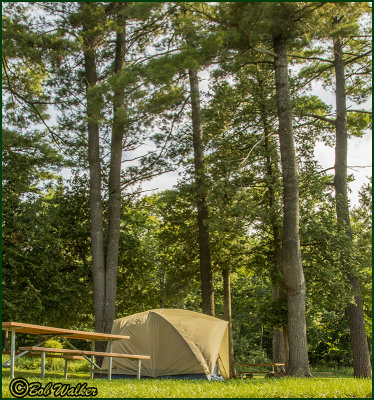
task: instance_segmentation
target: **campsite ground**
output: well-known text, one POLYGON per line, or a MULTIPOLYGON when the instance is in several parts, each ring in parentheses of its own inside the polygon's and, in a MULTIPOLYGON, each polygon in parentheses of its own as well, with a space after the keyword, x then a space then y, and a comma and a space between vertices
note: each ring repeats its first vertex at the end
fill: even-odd
MULTIPOLYGON (((43 388, 50 382, 55 383, 67 383, 72 387, 76 387, 80 384, 86 383, 88 387, 96 387, 98 392, 96 398, 225 398, 372 398, 372 387, 371 380, 365 379, 353 379, 351 371, 343 370, 334 371, 333 374, 321 377, 316 374, 314 379, 301 378, 264 379, 264 378, 228 380, 221 382, 169 380, 118 380, 108 381, 104 379, 88 380, 88 374, 80 373, 70 373, 68 381, 63 379, 63 374, 58 372, 46 372, 46 379, 40 380, 40 370, 30 371, 15 371, 16 378, 21 376, 29 382, 40 382, 43 388)), ((12 398, 9 388, 10 381, 9 370, 3 370, 2 398, 12 398)), ((77 395, 73 397, 86 397, 77 395)), ((55 397, 53 394, 47 397, 55 397)))

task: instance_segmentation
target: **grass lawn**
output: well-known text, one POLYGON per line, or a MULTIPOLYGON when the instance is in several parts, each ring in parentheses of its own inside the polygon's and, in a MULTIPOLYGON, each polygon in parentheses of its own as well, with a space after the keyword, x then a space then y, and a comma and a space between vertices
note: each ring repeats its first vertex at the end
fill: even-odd
MULTIPOLYGON (((370 379, 355 379, 351 377, 342 377, 335 374, 323 377, 317 376, 311 379, 303 378, 295 378, 269 379, 261 378, 237 380, 228 380, 221 382, 212 382, 200 380, 185 381, 181 380, 166 380, 148 379, 139 381, 135 380, 111 380, 102 379, 88 380, 88 374, 69 373, 69 378, 65 380, 62 373, 47 371, 45 380, 40 380, 40 370, 32 371, 16 371, 16 377, 23 377, 30 382, 40 382, 44 388, 48 383, 68 383, 71 387, 86 383, 88 387, 96 387, 98 392, 96 398, 181 398, 185 397, 192 398, 327 398, 372 398, 372 384, 370 379)), ((3 398, 12 398, 9 389, 9 370, 3 370, 2 393, 3 398)), ((45 396, 36 396, 40 398, 45 396)), ((48 397, 56 397, 52 395, 48 397)))

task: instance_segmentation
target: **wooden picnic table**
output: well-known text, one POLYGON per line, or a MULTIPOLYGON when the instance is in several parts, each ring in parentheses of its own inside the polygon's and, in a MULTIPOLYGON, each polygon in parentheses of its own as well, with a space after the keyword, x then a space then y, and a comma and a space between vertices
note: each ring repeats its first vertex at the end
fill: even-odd
POLYGON ((112 334, 84 331, 74 330, 44 326, 15 322, 2 322, 2 330, 15 331, 22 333, 34 334, 41 335, 47 335, 58 336, 68 338, 81 339, 91 341, 93 340, 104 341, 111 339, 130 339, 130 336, 116 335, 112 334))
POLYGON ((269 374, 275 376, 280 376, 280 374, 278 374, 277 369, 285 366, 285 364, 281 363, 261 363, 257 364, 235 364, 235 367, 245 366, 246 367, 261 367, 270 366, 272 367, 272 371, 238 371, 237 374, 243 379, 243 375, 247 375, 252 378, 254 373, 255 374, 269 374))
MULTIPOLYGON (((94 367, 100 368, 94 361, 94 356, 106 356, 109 358, 108 379, 111 380, 112 370, 112 358, 114 357, 109 354, 112 353, 112 340, 130 339, 129 336, 111 334, 85 331, 74 330, 44 326, 15 322, 2 322, 2 330, 6 330, 11 332, 11 339, 10 360, 4 363, 3 366, 10 365, 10 377, 14 379, 14 369, 15 359, 24 355, 32 351, 32 347, 26 349, 15 357, 15 341, 16 333, 22 333, 33 334, 42 336, 57 337, 63 338, 65 343, 74 350, 60 349, 53 349, 57 352, 62 353, 81 355, 91 363, 91 372, 90 377, 93 378, 94 367), (70 343, 67 339, 82 339, 91 342, 91 351, 89 352, 78 349, 70 343), (108 352, 94 352, 95 341, 108 341, 108 352), (87 357, 90 355, 91 359, 87 357)), ((149 359, 149 356, 120 355, 116 353, 115 357, 119 357, 134 358, 138 360, 138 378, 140 378, 141 359, 149 359)), ((36 346, 42 357, 42 377, 44 374, 44 367, 45 353, 51 349, 39 347, 48 339, 44 339, 42 343, 40 343, 36 346)))

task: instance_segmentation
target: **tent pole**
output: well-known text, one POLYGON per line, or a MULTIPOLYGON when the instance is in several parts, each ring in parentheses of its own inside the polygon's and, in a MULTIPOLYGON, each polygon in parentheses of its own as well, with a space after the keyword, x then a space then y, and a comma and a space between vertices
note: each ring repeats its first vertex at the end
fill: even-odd
POLYGON ((140 379, 141 375, 141 359, 138 359, 138 364, 137 375, 137 379, 140 379))

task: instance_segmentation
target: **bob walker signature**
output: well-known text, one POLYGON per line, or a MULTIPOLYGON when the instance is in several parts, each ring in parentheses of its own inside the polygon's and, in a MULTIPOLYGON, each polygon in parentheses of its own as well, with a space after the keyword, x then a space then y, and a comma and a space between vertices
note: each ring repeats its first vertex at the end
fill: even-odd
POLYGON ((98 389, 95 387, 88 387, 86 383, 79 383, 75 386, 71 386, 70 384, 48 382, 44 387, 41 382, 29 382, 23 378, 15 378, 10 382, 9 387, 10 392, 15 398, 32 397, 45 397, 53 395, 55 397, 82 397, 80 396, 89 397, 96 397, 98 394, 98 389))

